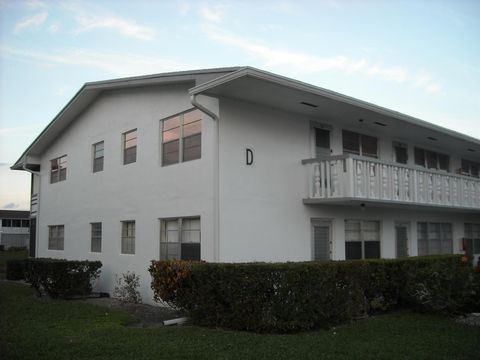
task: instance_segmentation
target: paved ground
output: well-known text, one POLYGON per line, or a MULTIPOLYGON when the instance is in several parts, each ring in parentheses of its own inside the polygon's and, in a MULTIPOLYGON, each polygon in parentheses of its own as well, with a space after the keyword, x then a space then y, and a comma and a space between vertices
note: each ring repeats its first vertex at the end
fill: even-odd
POLYGON ((182 316, 182 314, 168 307, 147 305, 148 304, 135 304, 123 303, 113 298, 89 298, 81 301, 113 309, 117 309, 125 311, 131 314, 137 320, 128 326, 135 327, 150 327, 163 326, 163 321, 177 318, 182 316))

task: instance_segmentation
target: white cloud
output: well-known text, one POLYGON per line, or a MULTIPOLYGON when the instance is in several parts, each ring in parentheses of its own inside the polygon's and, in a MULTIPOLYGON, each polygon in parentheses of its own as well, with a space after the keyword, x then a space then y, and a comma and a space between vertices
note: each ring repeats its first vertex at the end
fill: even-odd
POLYGON ((78 26, 74 33, 78 34, 84 32, 101 29, 106 29, 114 31, 124 36, 130 37, 142 40, 152 40, 155 36, 155 32, 151 27, 140 25, 134 22, 111 13, 103 7, 91 3, 77 2, 68 2, 64 3, 61 3, 61 8, 73 15, 78 26))
POLYGON ((26 0, 25 3, 26 7, 30 9, 45 8, 47 7, 47 4, 45 2, 38 0, 26 0))
POLYGON ((0 46, 0 54, 4 56, 8 56, 17 58, 21 60, 28 60, 38 62, 41 66, 59 64, 91 67, 103 70, 115 76, 124 76, 141 75, 149 73, 155 73, 184 70, 202 67, 197 65, 183 63, 173 59, 145 56, 132 55, 128 53, 95 52, 76 49, 53 53, 39 52, 3 47, 0 46))
POLYGON ((425 73, 424 73, 417 76, 415 81, 413 85, 417 87, 422 89, 428 93, 433 94, 438 94, 442 92, 442 89, 440 85, 432 80, 430 75, 425 73))
POLYGON ((203 19, 209 22, 219 23, 223 20, 224 14, 223 8, 221 5, 217 4, 202 4, 200 7, 199 12, 203 19))
POLYGON ((347 56, 338 55, 323 57, 316 56, 305 53, 273 48, 226 32, 214 26, 207 26, 203 29, 211 39, 224 44, 235 47, 246 52, 249 56, 263 60, 263 66, 274 71, 280 67, 291 68, 304 73, 314 73, 328 71, 340 71, 350 75, 356 73, 389 81, 400 83, 408 84, 421 89, 428 94, 439 94, 441 91, 441 85, 429 78, 414 78, 408 69, 401 66, 387 66, 380 63, 373 63, 364 58, 354 59, 347 56))
POLYGON ((142 40, 149 40, 153 39, 155 34, 152 28, 144 26, 138 25, 135 23, 122 18, 113 16, 99 17, 88 15, 81 15, 76 18, 79 26, 76 31, 78 33, 104 28, 116 31, 125 36, 136 38, 142 40))
POLYGON ((17 34, 21 32, 26 29, 31 28, 37 29, 41 27, 46 20, 48 16, 48 12, 43 12, 24 19, 18 22, 14 27, 13 33, 17 34))
POLYGON ((178 6, 178 10, 180 14, 180 15, 184 16, 188 14, 189 13, 191 9, 191 5, 189 3, 185 2, 180 2, 178 6))
POLYGON ((53 25, 48 26, 47 31, 50 33, 55 33, 59 30, 59 26, 56 24, 51 24, 53 25))

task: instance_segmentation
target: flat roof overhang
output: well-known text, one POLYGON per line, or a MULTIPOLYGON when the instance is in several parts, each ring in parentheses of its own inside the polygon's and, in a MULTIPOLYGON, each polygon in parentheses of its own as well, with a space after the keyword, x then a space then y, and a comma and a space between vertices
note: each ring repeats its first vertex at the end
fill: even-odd
POLYGON ((462 207, 429 203, 408 202, 400 201, 390 201, 379 199, 374 199, 346 197, 342 198, 326 198, 318 199, 306 198, 302 200, 305 205, 330 205, 351 206, 364 207, 365 209, 372 208, 388 208, 393 209, 397 208, 406 209, 419 209, 440 211, 447 210, 451 212, 476 213, 480 213, 480 208, 470 207, 462 207))
POLYGON ((373 132, 380 135, 386 134, 395 140, 409 142, 446 153, 452 152, 468 159, 480 161, 480 140, 434 124, 391 110, 325 89, 257 69, 246 67, 195 87, 190 90, 191 95, 197 95, 201 94, 219 98, 229 98, 262 105, 285 111, 304 115, 313 120, 328 123, 336 123, 353 130, 373 132))

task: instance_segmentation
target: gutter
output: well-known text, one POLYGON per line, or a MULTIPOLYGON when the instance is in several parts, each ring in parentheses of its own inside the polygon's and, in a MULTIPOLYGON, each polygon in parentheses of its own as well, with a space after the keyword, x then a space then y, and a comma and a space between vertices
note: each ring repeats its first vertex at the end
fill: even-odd
POLYGON ((214 201, 213 205, 214 211, 214 261, 219 262, 220 260, 220 242, 219 244, 220 229, 219 210, 220 204, 219 199, 220 195, 219 186, 219 116, 215 113, 200 103, 197 98, 197 94, 192 94, 190 98, 191 103, 196 107, 205 113, 209 116, 214 120, 214 137, 216 141, 214 152, 214 161, 213 165, 214 169, 213 184, 213 195, 214 201))

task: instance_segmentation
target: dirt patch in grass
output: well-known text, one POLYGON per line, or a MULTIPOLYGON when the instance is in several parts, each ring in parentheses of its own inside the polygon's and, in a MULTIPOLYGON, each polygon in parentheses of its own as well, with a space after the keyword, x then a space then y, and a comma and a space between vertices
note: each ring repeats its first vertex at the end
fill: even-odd
POLYGON ((173 319, 184 316, 182 313, 166 306, 156 306, 145 304, 138 304, 124 303, 116 299, 104 297, 106 298, 92 298, 81 300, 80 301, 104 307, 110 309, 121 310, 127 312, 134 318, 133 322, 127 325, 131 327, 154 327, 163 326, 163 321, 173 319))

